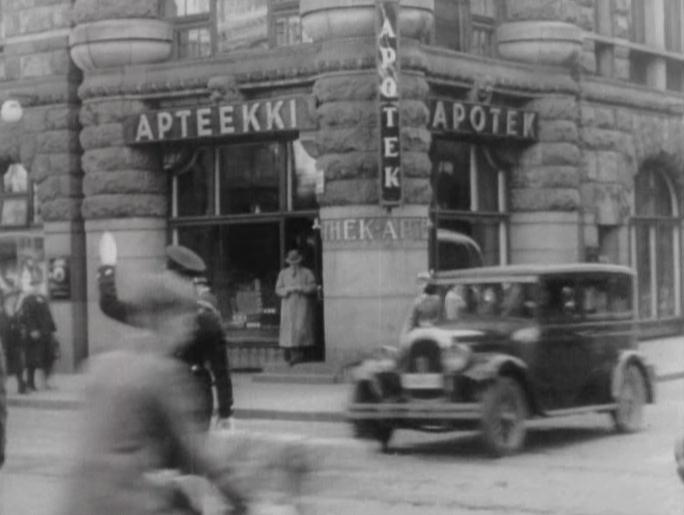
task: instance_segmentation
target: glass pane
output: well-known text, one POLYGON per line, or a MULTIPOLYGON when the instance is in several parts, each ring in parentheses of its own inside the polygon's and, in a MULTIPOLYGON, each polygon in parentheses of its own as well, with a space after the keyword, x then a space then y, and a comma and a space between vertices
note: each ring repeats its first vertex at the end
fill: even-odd
POLYGON ((276 43, 277 46, 285 46, 297 44, 303 41, 302 40, 301 21, 299 15, 280 15, 275 17, 276 43))
POLYGON ((28 191, 28 172, 22 164, 18 163, 11 163, 8 167, 3 176, 2 187, 2 193, 24 193, 28 191))
POLYGON ((468 220, 455 218, 440 218, 437 223, 437 262, 433 266, 440 270, 457 269, 488 265, 500 265, 500 247, 499 238, 500 224, 499 220, 477 219, 468 220))
POLYGON ((217 31, 218 39, 217 44, 219 52, 225 52, 242 48, 264 48, 268 46, 268 0, 218 0, 217 7, 217 31))
POLYGON ((657 228, 657 241, 656 256, 658 264, 657 271, 658 313, 659 317, 675 316, 675 312, 674 293, 675 295, 674 266, 674 239, 673 226, 670 224, 660 224, 657 228))
POLYGON ((24 198, 22 199, 6 199, 0 200, 2 207, 0 214, 1 218, 1 225, 26 225, 28 222, 28 199, 24 198))
POLYGON ((42 206, 40 200, 38 196, 38 187, 36 183, 32 183, 33 195, 32 199, 33 205, 33 209, 32 218, 31 222, 35 224, 43 224, 42 215, 42 206))
POLYGON ((186 216, 204 216, 214 214, 213 203, 214 180, 213 165, 213 153, 208 149, 202 149, 199 152, 193 164, 189 169, 178 175, 177 180, 177 201, 178 211, 177 216, 181 217, 186 216))
POLYGON ((292 205, 294 210, 318 209, 315 190, 316 186, 317 171, 316 166, 316 160, 307 153, 300 141, 293 141, 292 148, 294 160, 292 184, 292 196, 293 200, 292 205))
POLYGON ((499 190, 498 185, 499 175, 498 171, 487 157, 483 149, 478 147, 476 150, 478 190, 478 210, 484 212, 498 212, 501 210, 499 204, 499 190))
POLYGON ((209 28, 195 28, 179 30, 178 35, 179 40, 178 47, 178 54, 180 58, 188 58, 205 57, 211 55, 211 37, 209 28))
POLYGON ((165 0, 162 5, 162 10, 163 16, 169 18, 187 16, 211 12, 210 11, 210 0, 165 0))
POLYGON ((639 310, 640 318, 650 318, 654 316, 651 303, 652 288, 651 281, 651 267, 649 239, 649 227, 645 224, 636 224, 636 252, 638 283, 639 290, 638 294, 639 310))
POLYGON ((238 214, 272 212, 280 210, 280 177, 285 175, 287 171, 287 153, 286 144, 267 142, 263 143, 233 145, 220 148, 221 214, 238 214))
POLYGON ((433 161, 432 179, 434 203, 441 209, 469 211, 471 207, 470 194, 470 144, 441 140, 436 140, 433 147, 432 163, 433 161))
POLYGON ((496 14, 495 0, 470 0, 471 10, 472 14, 494 18, 496 14))
POLYGON ((674 213, 672 203, 672 198, 668 184, 664 177, 659 173, 651 171, 645 171, 638 174, 635 181, 636 201, 636 214, 640 216, 672 216, 674 213))

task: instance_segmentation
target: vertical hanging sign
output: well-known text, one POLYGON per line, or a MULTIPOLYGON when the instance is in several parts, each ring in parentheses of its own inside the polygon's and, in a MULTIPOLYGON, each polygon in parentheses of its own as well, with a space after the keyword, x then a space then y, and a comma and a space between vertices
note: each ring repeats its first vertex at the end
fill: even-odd
POLYGON ((401 142, 400 135, 398 31, 399 0, 377 0, 377 38, 378 97, 380 114, 380 157, 379 161, 380 177, 380 199, 381 205, 389 207, 401 204, 402 200, 401 142))

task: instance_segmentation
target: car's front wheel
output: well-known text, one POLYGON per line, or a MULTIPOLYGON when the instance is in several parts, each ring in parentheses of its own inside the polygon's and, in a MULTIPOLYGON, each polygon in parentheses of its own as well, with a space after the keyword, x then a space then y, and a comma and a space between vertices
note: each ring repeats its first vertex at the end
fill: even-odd
POLYGON ((515 453, 523 447, 526 434, 526 421, 528 414, 528 409, 526 397, 520 383, 511 377, 499 377, 488 386, 483 395, 482 404, 482 434, 486 447, 493 455, 498 457, 515 453))
MULTIPOLYGON (((383 451, 387 451, 389 442, 392 436, 394 428, 389 422, 381 420, 371 420, 354 420, 353 425, 354 437, 361 438, 374 439, 380 443, 383 451)), ((352 400, 355 403, 378 403, 382 400, 380 396, 374 388, 370 381, 360 381, 355 385, 352 400)))
POLYGON ((641 429, 643 424, 643 413, 647 395, 644 377, 638 367, 634 365, 628 365, 625 370, 617 397, 617 408, 611 413, 617 430, 620 432, 628 433, 635 432, 641 429))

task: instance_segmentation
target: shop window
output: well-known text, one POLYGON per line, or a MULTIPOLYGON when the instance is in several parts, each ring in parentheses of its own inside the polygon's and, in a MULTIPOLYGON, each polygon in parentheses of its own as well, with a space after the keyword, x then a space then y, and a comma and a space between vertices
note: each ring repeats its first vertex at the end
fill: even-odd
POLYGON ((32 201, 35 193, 35 186, 30 182, 28 172, 22 164, 18 163, 11 163, 6 169, 2 177, 2 182, 0 185, 0 226, 25 226, 34 223, 39 223, 40 219, 35 217, 37 205, 34 205, 32 201))
POLYGON ((678 265, 680 260, 679 237, 681 226, 676 195, 668 177, 658 170, 645 170, 637 175, 635 181, 635 214, 632 220, 632 250, 633 260, 638 276, 638 297, 639 315, 641 319, 660 319, 681 315, 680 298, 680 276, 678 265))
POLYGON ((207 262, 210 281, 216 293, 220 310, 229 330, 235 335, 246 334, 253 340, 275 342, 278 333, 280 300, 275 293, 275 283, 288 249, 297 248, 304 257, 303 265, 314 271, 319 282, 321 277, 320 239, 317 227, 318 206, 315 193, 316 161, 307 154, 299 140, 289 141, 267 141, 208 146, 196 151, 189 164, 177 167, 173 172, 171 229, 173 241, 187 246, 198 252, 207 262))
MULTIPOLYGON (((497 265, 506 263, 507 247, 506 175, 494 162, 486 146, 440 139, 435 139, 431 155, 433 164, 432 182, 433 196, 431 219, 435 229, 430 247, 430 267, 436 269, 444 269, 446 265, 446 257, 440 255, 440 242, 449 234, 463 235, 475 242, 481 253, 481 260, 486 265, 497 265)), ((449 268, 463 268, 483 264, 475 262, 454 263, 450 259, 449 268)))

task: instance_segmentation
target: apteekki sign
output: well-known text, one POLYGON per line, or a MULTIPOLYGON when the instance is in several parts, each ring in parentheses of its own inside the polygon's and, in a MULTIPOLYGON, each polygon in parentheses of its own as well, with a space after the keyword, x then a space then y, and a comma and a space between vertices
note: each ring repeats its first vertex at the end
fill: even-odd
POLYGON ((538 113, 494 105, 470 103, 458 101, 434 100, 430 102, 430 130, 434 132, 453 133, 472 135, 481 135, 534 141, 538 140, 538 113))
POLYGON ((324 242, 384 242, 412 240, 417 241, 428 240, 429 230, 428 219, 415 217, 362 217, 358 218, 333 219, 321 221, 321 236, 324 242))
POLYGON ((307 96, 257 100, 219 105, 192 107, 183 107, 146 112, 129 118, 125 125, 125 141, 130 144, 134 144, 203 138, 209 138, 249 134, 313 129, 317 126, 310 111, 307 96))

